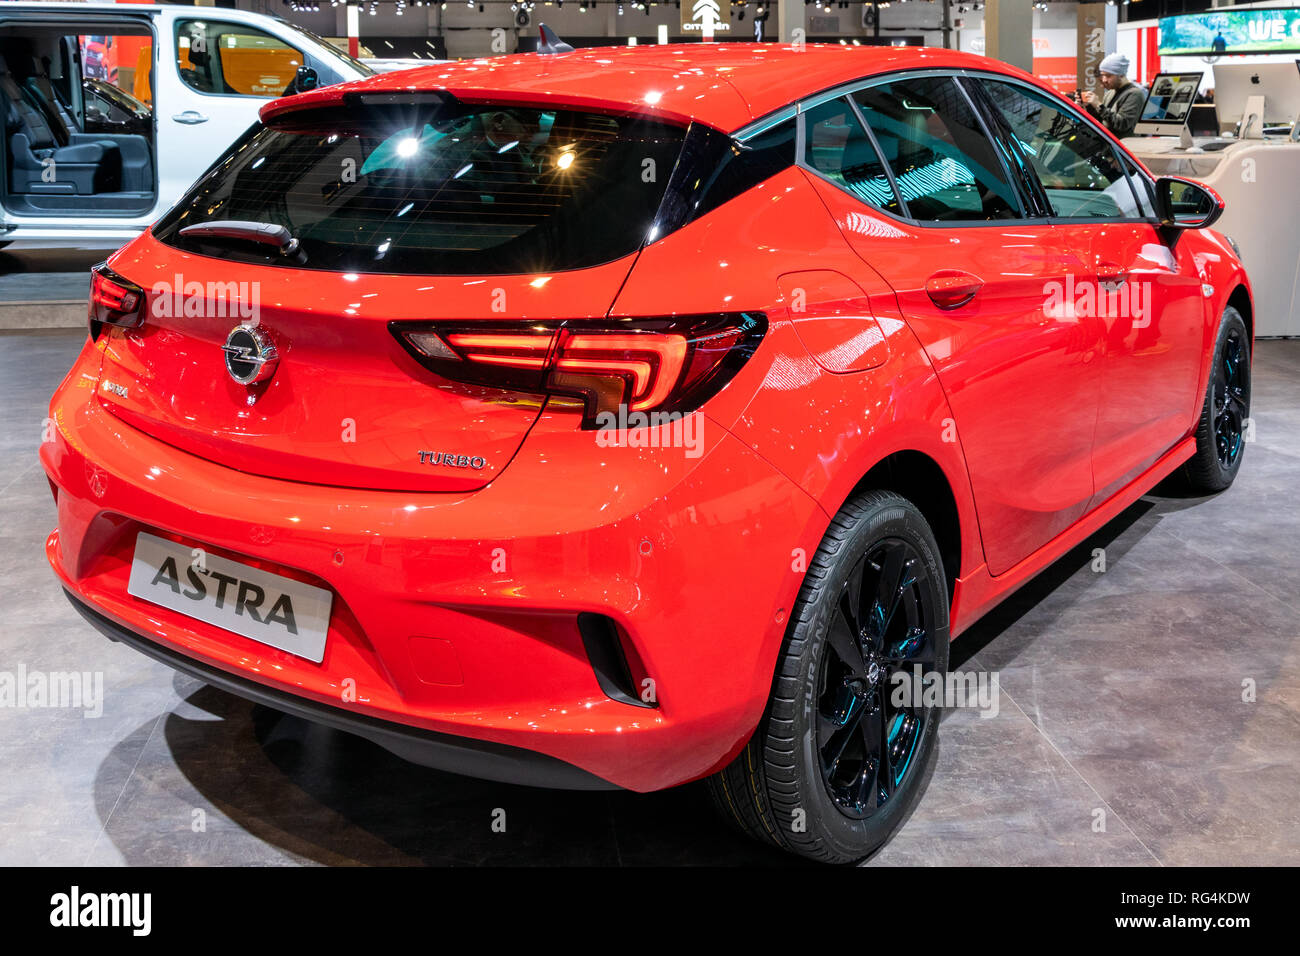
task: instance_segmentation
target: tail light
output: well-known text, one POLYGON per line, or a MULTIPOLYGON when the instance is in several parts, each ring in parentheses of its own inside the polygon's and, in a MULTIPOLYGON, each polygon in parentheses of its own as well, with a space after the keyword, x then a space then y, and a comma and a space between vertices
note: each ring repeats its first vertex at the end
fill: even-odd
POLYGON ((422 365, 449 380, 540 394, 576 397, 584 402, 583 428, 594 428, 601 413, 618 414, 621 405, 631 412, 687 412, 699 407, 730 381, 755 350, 767 327, 762 313, 725 313, 667 318, 523 323, 505 326, 449 322, 391 323, 389 328, 408 352, 422 365))
POLYGON ((105 324, 136 328, 143 322, 145 297, 144 290, 108 269, 102 262, 92 269, 88 313, 88 322, 92 339, 96 339, 105 324))

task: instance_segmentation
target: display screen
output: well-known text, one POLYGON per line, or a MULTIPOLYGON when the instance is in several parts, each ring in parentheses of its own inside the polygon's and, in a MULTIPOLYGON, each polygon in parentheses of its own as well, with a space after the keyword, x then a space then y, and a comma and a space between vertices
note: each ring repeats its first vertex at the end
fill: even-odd
POLYGON ((1280 9, 1220 10, 1159 19, 1159 54, 1164 55, 1196 55, 1300 52, 1300 8, 1280 9))
POLYGON ((1180 74, 1158 74, 1152 84, 1139 122, 1150 123, 1166 123, 1182 126, 1193 104, 1203 73, 1197 72, 1180 74))

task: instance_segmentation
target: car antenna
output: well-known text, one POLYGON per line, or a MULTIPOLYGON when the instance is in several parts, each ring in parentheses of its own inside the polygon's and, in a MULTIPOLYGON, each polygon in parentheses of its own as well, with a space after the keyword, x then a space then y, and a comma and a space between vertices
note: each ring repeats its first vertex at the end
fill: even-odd
POLYGON ((540 23, 539 28, 539 40, 536 52, 545 55, 573 52, 574 47, 559 38, 557 34, 544 23, 540 23))

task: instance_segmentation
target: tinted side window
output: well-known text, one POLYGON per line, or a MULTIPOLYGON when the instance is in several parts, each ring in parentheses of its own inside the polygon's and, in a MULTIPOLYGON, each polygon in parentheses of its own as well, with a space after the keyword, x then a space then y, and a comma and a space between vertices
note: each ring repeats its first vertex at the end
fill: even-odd
POLYGON ((821 173, 842 189, 864 202, 891 212, 901 213, 901 208, 880 158, 850 103, 841 98, 814 106, 804 113, 805 145, 804 160, 809 167, 821 173))
POLYGON ((997 154, 961 90, 950 77, 923 77, 877 85, 853 94, 889 165, 909 215, 914 219, 932 221, 973 221, 1019 218, 1020 212, 1013 188, 1007 180, 997 154))
POLYGON ((1146 214, 1140 210, 1110 142, 1092 127, 1053 103, 1051 99, 1028 89, 997 81, 986 81, 983 87, 1008 125, 1013 136, 1040 180, 1055 216, 1076 219, 1143 218, 1146 214))
POLYGON ((303 64, 303 54, 280 40, 256 28, 230 22, 186 20, 178 22, 176 36, 176 61, 181 78, 190 87, 201 93, 274 97, 282 94, 303 64))

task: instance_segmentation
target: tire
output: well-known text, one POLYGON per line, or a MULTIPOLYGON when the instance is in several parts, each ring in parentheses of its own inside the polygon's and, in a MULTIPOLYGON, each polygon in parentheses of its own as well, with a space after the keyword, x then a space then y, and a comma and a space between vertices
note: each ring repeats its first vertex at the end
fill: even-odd
POLYGON ((854 497, 838 512, 809 566, 777 664, 771 697, 758 728, 736 759, 706 781, 714 805, 733 826, 763 842, 824 863, 853 863, 870 855, 887 841, 919 796, 935 748, 939 718, 939 707, 894 708, 889 698, 893 671, 919 664, 925 672, 947 673, 950 610, 947 585, 935 538, 918 508, 897 494, 873 490, 854 497), (893 773, 880 774, 884 762, 873 758, 867 741, 876 740, 876 752, 894 755, 893 773), (885 612, 881 595, 894 595, 893 612, 885 612), (844 599, 853 592, 862 596, 857 608, 844 599))
POLYGON ((1195 433, 1197 450, 1182 468, 1183 482, 1195 493, 1213 493, 1225 490, 1234 482, 1244 456, 1247 423, 1250 413, 1251 389, 1251 343, 1243 318, 1233 306, 1225 309, 1216 339, 1210 376, 1202 409, 1195 433))

